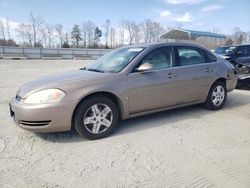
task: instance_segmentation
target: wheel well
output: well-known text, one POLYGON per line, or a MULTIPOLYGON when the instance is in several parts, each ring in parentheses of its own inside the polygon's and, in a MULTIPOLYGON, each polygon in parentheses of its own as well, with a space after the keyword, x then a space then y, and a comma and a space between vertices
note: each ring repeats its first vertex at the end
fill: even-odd
POLYGON ((71 130, 75 129, 74 128, 74 117, 77 109, 83 101, 84 101, 92 97, 99 96, 104 96, 108 98, 114 102, 117 107, 119 116, 120 119, 122 115, 122 112, 123 108, 119 98, 115 95, 109 92, 95 92, 97 93, 93 93, 86 96, 79 101, 75 108, 71 118, 71 130))
POLYGON ((224 78, 220 78, 216 80, 213 84, 217 82, 221 82, 225 84, 226 87, 226 79, 224 78))

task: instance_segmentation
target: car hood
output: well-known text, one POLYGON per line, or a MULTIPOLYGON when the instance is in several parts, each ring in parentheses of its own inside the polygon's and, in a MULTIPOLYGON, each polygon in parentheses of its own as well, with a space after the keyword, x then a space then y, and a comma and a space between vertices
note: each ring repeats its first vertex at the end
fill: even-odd
POLYGON ((43 77, 39 79, 34 80, 23 85, 20 88, 17 92, 17 95, 21 97, 21 98, 25 98, 31 93, 41 90, 45 89, 58 88, 64 90, 66 90, 70 88, 77 88, 95 84, 102 82, 110 78, 114 74, 112 73, 103 73, 91 71, 83 70, 76 70, 78 71, 74 71, 63 73, 57 74, 50 76, 43 77))

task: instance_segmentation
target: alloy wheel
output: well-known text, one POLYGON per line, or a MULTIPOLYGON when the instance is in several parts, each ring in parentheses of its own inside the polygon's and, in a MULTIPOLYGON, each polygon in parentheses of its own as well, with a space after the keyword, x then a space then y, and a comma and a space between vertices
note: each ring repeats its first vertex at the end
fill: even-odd
POLYGON ((219 106, 223 103, 225 96, 225 91, 223 87, 219 85, 216 87, 215 87, 212 93, 212 101, 215 106, 219 106))
POLYGON ((86 112, 84 116, 84 121, 83 123, 85 127, 90 133, 95 134, 100 134, 108 130, 112 123, 113 119, 113 114, 111 108, 105 104, 99 103, 91 106, 86 112))

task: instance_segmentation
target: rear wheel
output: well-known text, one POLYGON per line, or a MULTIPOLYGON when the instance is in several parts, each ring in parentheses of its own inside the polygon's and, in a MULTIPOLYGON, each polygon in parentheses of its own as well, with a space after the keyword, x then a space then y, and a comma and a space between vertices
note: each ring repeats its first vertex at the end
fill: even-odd
POLYGON ((215 82, 210 89, 210 90, 205 103, 204 102, 205 107, 212 110, 216 110, 221 109, 224 105, 226 101, 227 97, 227 92, 225 84, 223 82, 217 81, 219 82, 215 82))
POLYGON ((76 130, 80 135, 85 137, 89 139, 100 139, 109 136, 114 130, 118 123, 118 111, 116 106, 114 102, 108 98, 101 96, 96 96, 98 97, 93 97, 81 103, 77 110, 75 114, 74 125, 76 130))

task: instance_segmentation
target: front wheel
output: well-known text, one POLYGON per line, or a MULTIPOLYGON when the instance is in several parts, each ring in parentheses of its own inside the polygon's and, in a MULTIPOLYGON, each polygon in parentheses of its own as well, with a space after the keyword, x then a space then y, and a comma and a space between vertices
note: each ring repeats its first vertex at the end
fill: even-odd
POLYGON ((221 109, 224 105, 226 101, 227 97, 227 92, 225 84, 222 82, 215 82, 210 89, 210 90, 207 97, 205 104, 204 102, 205 107, 211 110, 217 110, 221 109))
POLYGON ((101 96, 97 96, 86 100, 81 103, 77 110, 75 114, 74 122, 74 126, 76 130, 80 135, 85 137, 89 139, 100 139, 109 136, 114 130, 118 123, 118 111, 116 106, 114 102, 108 98, 101 96))

